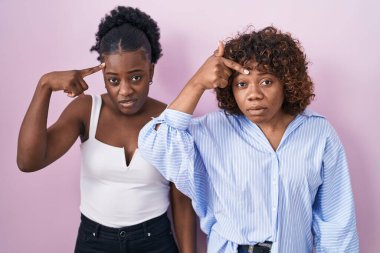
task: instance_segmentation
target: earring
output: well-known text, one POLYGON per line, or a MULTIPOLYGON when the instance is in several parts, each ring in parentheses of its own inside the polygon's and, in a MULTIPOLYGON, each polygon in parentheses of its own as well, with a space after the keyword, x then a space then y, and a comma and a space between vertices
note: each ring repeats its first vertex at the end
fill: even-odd
POLYGON ((152 85, 153 82, 151 81, 150 80, 149 85, 152 85))

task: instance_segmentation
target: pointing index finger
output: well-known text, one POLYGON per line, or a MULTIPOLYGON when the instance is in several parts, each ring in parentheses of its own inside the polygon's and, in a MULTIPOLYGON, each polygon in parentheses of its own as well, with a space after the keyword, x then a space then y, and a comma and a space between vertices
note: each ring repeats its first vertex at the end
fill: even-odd
POLYGON ((251 72, 247 69, 246 69, 238 63, 228 59, 224 58, 222 58, 224 65, 231 69, 236 71, 242 74, 247 75, 251 72))
POLYGON ((86 76, 90 75, 99 71, 105 67, 105 63, 104 62, 99 65, 94 67, 89 68, 80 70, 80 72, 82 76, 82 77, 86 77, 86 76))

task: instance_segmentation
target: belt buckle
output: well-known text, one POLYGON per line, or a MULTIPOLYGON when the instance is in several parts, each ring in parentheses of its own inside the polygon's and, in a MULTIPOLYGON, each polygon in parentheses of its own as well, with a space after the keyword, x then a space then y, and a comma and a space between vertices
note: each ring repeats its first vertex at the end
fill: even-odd
POLYGON ((253 253, 254 247, 253 245, 249 245, 248 249, 248 253, 253 253))

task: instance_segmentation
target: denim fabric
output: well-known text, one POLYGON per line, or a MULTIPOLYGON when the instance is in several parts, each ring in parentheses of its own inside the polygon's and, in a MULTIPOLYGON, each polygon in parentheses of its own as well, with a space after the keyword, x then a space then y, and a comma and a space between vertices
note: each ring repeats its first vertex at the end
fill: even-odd
POLYGON ((259 243, 255 245, 251 248, 253 246, 246 245, 239 245, 238 248, 238 253, 269 253, 271 252, 271 248, 272 242, 266 241, 263 243, 259 243))
POLYGON ((160 216, 136 225, 120 228, 112 228, 101 225, 89 219, 82 214, 75 250, 75 253, 179 253, 171 230, 171 225, 166 213, 160 216))

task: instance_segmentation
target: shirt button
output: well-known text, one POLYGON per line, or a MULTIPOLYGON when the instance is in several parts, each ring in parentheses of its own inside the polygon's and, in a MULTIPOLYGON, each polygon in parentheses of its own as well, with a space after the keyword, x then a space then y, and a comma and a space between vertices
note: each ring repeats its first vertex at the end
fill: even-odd
POLYGON ((119 234, 121 238, 122 236, 122 238, 126 237, 127 233, 125 231, 121 231, 119 234))

